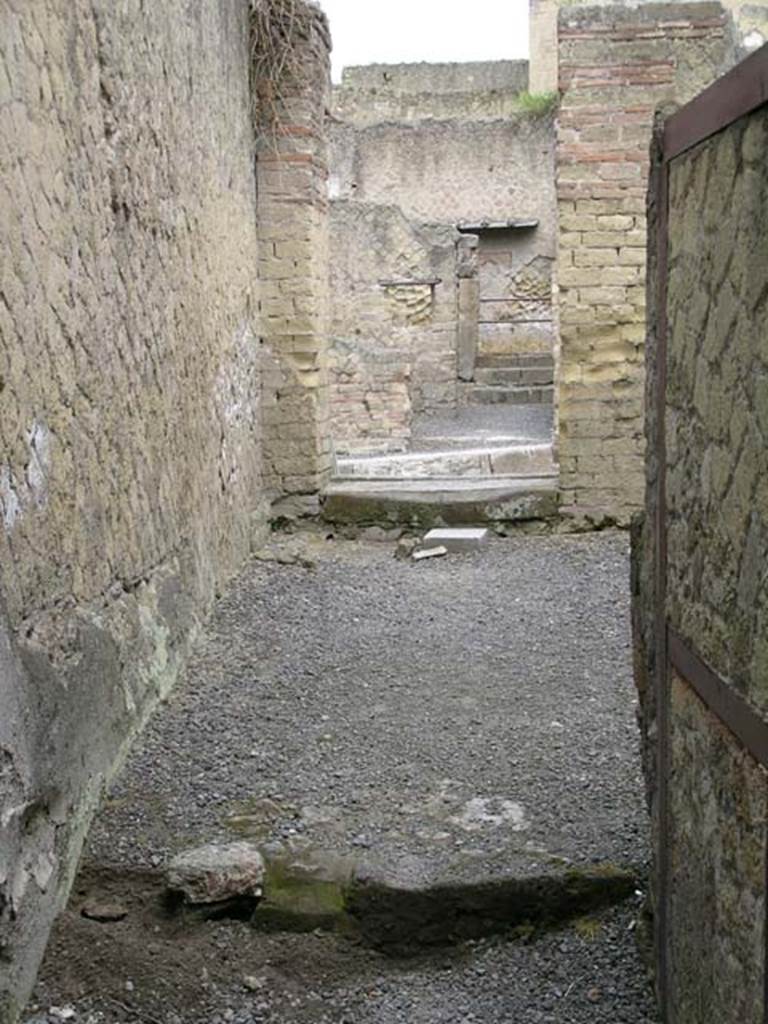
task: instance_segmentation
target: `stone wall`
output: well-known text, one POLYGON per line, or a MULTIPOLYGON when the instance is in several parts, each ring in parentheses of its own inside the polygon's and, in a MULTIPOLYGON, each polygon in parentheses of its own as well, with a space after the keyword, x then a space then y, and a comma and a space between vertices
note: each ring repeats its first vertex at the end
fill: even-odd
POLYGON ((548 112, 520 113, 500 120, 470 119, 383 123, 360 127, 337 122, 330 125, 331 165, 331 197, 398 206, 408 218, 418 222, 456 224, 524 218, 538 220, 537 240, 540 253, 553 257, 556 249, 555 210, 553 179, 554 144, 552 118, 548 112))
POLYGON ((284 65, 282 81, 256 81, 255 87, 260 98, 261 126, 257 165, 260 301, 262 337, 265 344, 264 411, 265 482, 277 515, 318 511, 318 494, 330 471, 328 383, 328 160, 324 121, 330 97, 330 40, 326 18, 319 9, 309 5, 292 20, 291 57, 284 65))
POLYGON ((519 109, 521 95, 528 89, 528 61, 497 61, 438 64, 434 63, 390 65, 377 64, 344 68, 342 83, 333 90, 333 115, 341 120, 359 126, 387 121, 410 121, 428 119, 460 118, 465 119, 499 118, 514 114, 519 109))
POLYGON ((560 469, 563 506, 583 514, 625 521, 643 504, 643 405, 645 314, 645 201, 649 145, 655 108, 661 105, 685 102, 734 62, 735 49, 730 20, 718 3, 653 4, 630 7, 566 7, 560 12, 558 52, 561 98, 558 120, 557 189, 559 216, 558 276, 561 351, 558 372, 560 469))
POLYGON ((91 814, 131 740, 159 698, 167 693, 215 596, 261 536, 268 516, 262 485, 256 270, 258 261, 247 4, 86 0, 40 4, 7 0, 0 9, 0 454, 0 1018, 12 1021, 30 987, 52 918, 67 892, 91 814))
MULTIPOLYGON (((406 439, 411 413, 456 403, 459 343, 479 354, 553 350, 554 338, 552 311, 552 269, 556 246, 554 175, 554 132, 551 105, 521 106, 527 75, 525 62, 493 62, 486 64, 373 66, 346 70, 342 86, 334 89, 334 116, 329 123, 334 261, 339 264, 333 275, 334 339, 345 344, 333 358, 352 375, 333 384, 333 433, 336 440, 350 442, 357 427, 363 438, 370 438, 375 418, 385 431, 387 414, 392 420, 389 437, 406 439), (428 298, 429 322, 409 324, 406 341, 401 315, 407 304, 400 304, 373 282, 391 279, 414 279, 424 274, 441 278, 428 298), (478 256, 470 276, 456 272, 456 229, 480 236, 478 256), (374 416, 359 404, 362 391, 370 392, 379 382, 387 392, 374 416), (526 230, 498 227, 514 220, 530 223, 526 230), (541 318, 536 329, 518 321, 534 315, 541 318), (357 277, 370 301, 350 283, 357 277), (350 362, 351 342, 357 369, 350 362), (381 244, 388 237, 394 248, 381 244), (369 243, 361 253, 361 239, 369 243)), ((467 363, 461 378, 472 378, 467 363)))
POLYGON ((458 232, 449 226, 416 226, 396 207, 344 200, 332 203, 332 266, 331 379, 333 439, 337 450, 379 450, 402 447, 410 435, 412 413, 455 403, 457 386, 457 280, 456 271, 458 232))
MULTIPOLYGON (((634 550, 636 674, 640 691, 656 849, 653 890, 657 928, 658 981, 669 1024, 733 1024, 765 1018, 767 750, 760 738, 768 728, 768 578, 765 573, 768 533, 768 272, 765 241, 768 224, 768 107, 764 105, 698 144, 670 153, 670 132, 661 137, 650 207, 649 311, 647 412, 647 516, 634 550), (667 140, 669 217, 665 227, 661 160, 667 140)), ((669 126, 679 136, 682 124, 702 125, 704 112, 726 109, 722 92, 706 94, 693 116, 683 111, 669 126)), ((768 50, 758 55, 763 85, 768 75, 768 50)), ((738 94, 751 73, 740 67, 738 94)))

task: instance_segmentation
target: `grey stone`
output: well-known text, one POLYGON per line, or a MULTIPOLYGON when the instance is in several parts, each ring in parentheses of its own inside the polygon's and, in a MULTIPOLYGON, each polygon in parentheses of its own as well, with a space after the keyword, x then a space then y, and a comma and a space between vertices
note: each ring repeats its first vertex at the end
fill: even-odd
POLYGON ((475 550, 487 544, 490 535, 488 528, 438 528, 429 531, 424 538, 422 544, 424 548, 434 548, 443 547, 449 552, 458 552, 475 550))
POLYGON ((169 889, 183 893, 189 903, 213 903, 237 897, 256 897, 261 895, 265 869, 264 860, 258 848, 248 842, 235 842, 221 845, 211 844, 186 851, 176 856, 170 863, 167 870, 167 884, 169 889))

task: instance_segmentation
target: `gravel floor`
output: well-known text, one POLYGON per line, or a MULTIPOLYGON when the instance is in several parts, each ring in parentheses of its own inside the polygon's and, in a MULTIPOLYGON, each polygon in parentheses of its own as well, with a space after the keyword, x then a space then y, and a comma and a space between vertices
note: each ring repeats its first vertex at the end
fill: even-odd
MULTIPOLYGON (((324 850, 372 862, 411 884, 457 883, 562 870, 562 864, 610 863, 644 873, 647 851, 630 666, 626 535, 497 538, 483 551, 416 564, 392 559, 392 545, 307 538, 303 558, 315 567, 255 562, 225 596, 175 697, 154 719, 91 832, 85 865, 160 867, 171 853, 193 843, 243 834, 293 851, 324 850)), ((335 935, 248 937, 232 921, 213 924, 200 943, 220 941, 229 949, 230 975, 198 996, 197 1016, 185 1015, 178 995, 168 994, 158 980, 145 987, 156 1019, 271 1021, 472 1022, 645 1024, 655 1019, 632 931, 638 905, 618 906, 580 927, 538 935, 534 942, 485 940, 403 966, 335 935), (282 963, 296 956, 309 974, 292 1003, 281 981, 264 982, 271 993, 257 1012, 242 990, 243 950, 268 973, 269 951, 282 942, 282 963)), ((58 930, 39 985, 38 1002, 81 999, 80 1011, 105 1012, 91 993, 98 980, 80 984, 71 963, 79 929, 94 925, 71 916, 58 930)), ((135 929, 104 938, 118 962, 132 962, 122 943, 143 941, 135 929)))

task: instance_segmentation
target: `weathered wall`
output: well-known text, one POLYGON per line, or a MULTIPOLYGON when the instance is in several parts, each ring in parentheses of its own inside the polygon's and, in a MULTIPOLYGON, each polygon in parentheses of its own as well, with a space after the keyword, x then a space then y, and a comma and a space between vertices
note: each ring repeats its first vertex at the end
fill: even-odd
POLYGON ((317 7, 299 9, 292 20, 289 60, 284 64, 282 81, 256 81, 255 86, 261 101, 262 122, 257 167, 261 333, 266 346, 263 402, 265 482, 277 513, 299 514, 318 511, 318 494, 330 472, 328 373, 329 286, 328 281, 328 161, 324 122, 330 96, 330 40, 326 18, 317 7))
POLYGON ((495 221, 519 218, 538 219, 537 245, 542 254, 554 256, 556 243, 553 174, 554 141, 551 115, 519 113, 501 120, 453 120, 383 123, 360 128, 347 124, 331 123, 331 197, 398 206, 409 219, 426 223, 447 223, 495 221))
MULTIPOLYGON (((579 6, 636 6, 640 3, 654 3, 660 0, 583 0, 529 0, 529 14, 530 92, 543 93, 558 89, 557 34, 558 13, 561 7, 579 6)), ((736 37, 743 54, 760 46, 768 39, 768 8, 762 0, 722 0, 723 7, 727 10, 732 18, 736 37)), ((699 0, 680 0, 695 3, 699 0)))
POLYGON ((257 242, 249 86, 247 4, 71 0, 42 4, 5 0, 0 13, 0 568, 0 1020, 11 1020, 31 983, 54 914, 67 890, 92 810, 131 738, 159 697, 168 691, 213 597, 259 538, 267 513, 262 499, 258 348, 255 334, 257 242))
POLYGON ((567 7, 560 12, 558 58, 562 99, 558 118, 557 189, 559 216, 558 277, 561 352, 558 371, 560 468, 563 506, 583 514, 608 515, 624 523, 643 503, 643 405, 645 313, 645 201, 649 144, 655 107, 687 101, 733 62, 735 53, 729 20, 718 3, 657 4, 628 7, 567 7))
POLYGON ((435 63, 389 65, 377 64, 344 68, 342 83, 333 89, 333 115, 341 120, 361 126, 374 123, 453 118, 472 119, 489 119, 509 116, 520 108, 520 96, 528 87, 528 61, 498 61, 439 64, 435 63))
POLYGON ((331 286, 333 297, 331 331, 332 430, 337 451, 400 447, 410 435, 412 413, 455 403, 457 386, 457 306, 456 247, 460 235, 450 226, 415 226, 396 207, 339 200, 332 204, 332 249, 331 286))
MULTIPOLYGON (((669 167, 669 219, 666 233, 658 178, 651 193, 647 415, 647 516, 635 548, 635 636, 656 850, 653 893, 658 927, 659 983, 666 1000, 668 1024, 733 1024, 764 1019, 766 947, 766 826, 768 775, 759 737, 768 716, 768 577, 765 570, 768 547, 768 176, 768 107, 764 106, 671 160, 669 167), (659 239, 666 234, 668 273, 656 256, 659 239)), ((768 71, 768 50, 761 55, 763 82, 768 71)), ((718 101, 710 95, 705 108, 718 110, 718 101)))
MULTIPOLYGON (((552 269, 556 245, 553 118, 546 101, 532 109, 520 104, 528 73, 525 62, 494 62, 486 64, 372 66, 346 70, 342 87, 334 89, 334 116, 329 125, 334 253, 358 253, 360 271, 343 263, 333 278, 334 338, 358 338, 354 345, 358 366, 371 334, 367 323, 375 321, 377 338, 368 363, 379 360, 375 374, 352 374, 345 389, 334 388, 334 436, 350 440, 356 425, 369 438, 372 416, 361 415, 361 406, 344 408, 345 396, 356 401, 362 383, 367 391, 380 382, 389 395, 384 405, 399 422, 391 436, 402 437, 411 412, 456 403, 459 338, 467 351, 495 354, 553 350, 554 339, 552 316, 552 269), (428 330, 411 325, 411 339, 400 348, 402 358, 394 358, 403 336, 397 305, 379 293, 375 314, 362 302, 359 289, 346 290, 355 274, 368 281, 414 276, 406 267, 455 263, 455 251, 436 256, 427 225, 442 226, 448 239, 458 226, 473 233, 481 223, 530 220, 539 224, 527 230, 480 231, 478 282, 465 277, 457 284, 455 269, 441 271, 441 284, 435 287, 428 330), (389 252, 376 236, 385 222, 404 236, 389 252), (359 254, 359 230, 371 241, 367 255, 359 254), (422 255, 404 258, 403 249, 423 246, 422 255), (382 337, 392 335, 382 363, 382 337), (406 351, 422 352, 416 363, 405 356, 406 351), (470 306, 477 321, 473 327, 468 320, 470 306), (453 338, 446 330, 453 321, 453 338)), ((349 371, 348 346, 341 354, 349 371)), ((471 378, 472 370, 462 367, 462 378, 471 378)))

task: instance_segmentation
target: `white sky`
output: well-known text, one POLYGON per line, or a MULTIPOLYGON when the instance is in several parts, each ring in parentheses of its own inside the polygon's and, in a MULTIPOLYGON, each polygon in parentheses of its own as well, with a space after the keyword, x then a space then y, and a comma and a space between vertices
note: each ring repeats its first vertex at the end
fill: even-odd
POLYGON ((528 0, 319 0, 329 18, 333 40, 333 79, 339 82, 342 67, 351 64, 487 60, 527 58, 528 52, 528 0))

